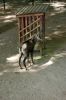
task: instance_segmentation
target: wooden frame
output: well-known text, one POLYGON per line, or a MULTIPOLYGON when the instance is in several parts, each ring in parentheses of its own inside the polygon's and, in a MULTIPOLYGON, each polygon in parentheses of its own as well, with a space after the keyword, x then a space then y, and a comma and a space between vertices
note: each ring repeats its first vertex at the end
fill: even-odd
POLYGON ((45 13, 39 13, 41 14, 38 13, 36 14, 31 14, 23 15, 19 15, 17 16, 18 20, 19 36, 19 39, 20 49, 23 43, 24 42, 31 38, 33 35, 39 32, 43 33, 42 34, 42 39, 44 40, 43 43, 44 44, 41 44, 40 50, 42 56, 43 54, 43 50, 45 47, 45 13))

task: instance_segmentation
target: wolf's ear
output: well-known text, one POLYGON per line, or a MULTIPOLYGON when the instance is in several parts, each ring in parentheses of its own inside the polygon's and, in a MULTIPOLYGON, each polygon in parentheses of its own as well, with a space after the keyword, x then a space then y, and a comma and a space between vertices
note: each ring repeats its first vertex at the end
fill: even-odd
POLYGON ((39 36, 40 33, 39 32, 35 35, 39 36))
POLYGON ((41 38, 42 36, 42 32, 38 32, 37 35, 37 36, 41 38))

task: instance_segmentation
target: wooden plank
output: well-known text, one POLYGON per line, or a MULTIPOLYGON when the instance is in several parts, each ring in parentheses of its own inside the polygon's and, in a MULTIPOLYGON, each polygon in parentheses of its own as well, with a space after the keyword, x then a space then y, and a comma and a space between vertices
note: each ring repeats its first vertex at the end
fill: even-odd
POLYGON ((31 37, 31 24, 32 26, 31 19, 31 15, 29 18, 29 32, 30 32, 29 36, 31 37))
MULTIPOLYGON (((23 29, 26 27, 25 22, 25 17, 23 17, 23 22, 24 26, 23 29)), ((25 31, 24 29, 24 33, 25 35, 25 31)))
POLYGON ((25 14, 21 15, 23 14, 17 15, 15 16, 17 17, 24 17, 28 16, 26 17, 33 16, 42 16, 44 14, 42 13, 37 13, 33 14, 29 14, 23 15, 25 14))
MULTIPOLYGON (((37 29, 37 34, 39 32, 38 27, 37 29)), ((38 21, 37 22, 37 27, 39 25, 38 21)), ((38 20, 39 17, 37 16, 36 16, 38 20)))
MULTIPOLYGON (((43 16, 42 14, 42 28, 43 38, 45 41, 45 12, 43 16)), ((44 44, 45 44, 45 43, 44 42, 44 44)))
MULTIPOLYGON (((34 23, 35 21, 35 16, 32 16, 32 19, 34 23)), ((33 24, 33 28, 35 28, 35 24, 33 24)), ((35 32, 34 30, 34 32, 33 35, 35 32)))
POLYGON ((22 28, 24 29, 19 31, 21 32, 32 25, 41 19, 39 17, 38 19, 30 24, 24 28, 22 28))
MULTIPOLYGON (((21 21, 22 25, 22 28, 21 29, 25 28, 24 27, 23 16, 22 19, 22 23, 21 21)), ((23 30, 22 33, 22 37, 24 33, 24 32, 23 30)), ((22 40, 23 42, 23 39, 22 40)))
MULTIPOLYGON (((31 19, 31 23, 33 23, 33 19, 33 18, 32 15, 30 21, 31 19)), ((33 24, 31 26, 31 30, 33 30, 33 24)), ((33 35, 33 31, 31 33, 31 37, 33 35)))
POLYGON ((32 30, 27 33, 21 37, 19 38, 23 38, 26 34, 27 35, 36 29, 38 29, 36 28, 41 26, 39 25, 32 30))
POLYGON ((20 42, 20 31, 19 33, 20 26, 20 22, 19 18, 17 18, 18 22, 18 30, 19 42, 19 49, 21 47, 20 42))
POLYGON ((45 39, 45 13, 41 16, 41 20, 40 27, 41 25, 40 30, 42 34, 43 43, 41 45, 41 49, 40 47, 41 51, 41 55, 45 54, 44 53, 44 49, 46 48, 45 39))
MULTIPOLYGON (((22 30, 22 17, 20 17, 19 20, 19 31, 22 30)), ((22 39, 20 37, 22 37, 22 32, 19 32, 19 37, 20 39, 19 38, 20 46, 21 48, 22 39)))
MULTIPOLYGON (((27 15, 25 18, 25 26, 26 28, 27 26, 27 15)), ((28 32, 27 29, 27 27, 25 30, 26 33, 25 34, 28 32)), ((25 40, 27 37, 26 35, 25 40)))

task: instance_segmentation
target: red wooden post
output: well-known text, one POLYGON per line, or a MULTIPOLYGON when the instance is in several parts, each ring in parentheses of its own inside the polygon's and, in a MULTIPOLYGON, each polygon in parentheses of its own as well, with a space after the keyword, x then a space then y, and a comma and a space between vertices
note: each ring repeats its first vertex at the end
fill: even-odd
POLYGON ((22 39, 20 37, 22 36, 22 32, 20 32, 21 29, 22 31, 22 18, 20 16, 19 19, 19 36, 20 48, 21 46, 22 39))
POLYGON ((44 50, 46 48, 45 41, 45 12, 42 16, 42 30, 44 43, 43 42, 44 48, 43 46, 44 50))
POLYGON ((40 51, 42 56, 44 53, 44 49, 46 48, 45 41, 45 12, 41 17, 40 28, 41 36, 43 40, 43 42, 41 46, 41 47, 40 51))

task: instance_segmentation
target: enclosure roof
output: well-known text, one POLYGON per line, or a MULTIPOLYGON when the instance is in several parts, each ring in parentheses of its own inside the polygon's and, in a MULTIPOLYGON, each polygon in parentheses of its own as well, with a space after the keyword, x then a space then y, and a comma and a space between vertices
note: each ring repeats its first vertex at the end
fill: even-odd
POLYGON ((42 13, 46 12, 48 5, 46 4, 42 4, 40 5, 33 5, 35 6, 31 5, 22 7, 18 9, 16 15, 18 15, 31 14, 42 13))

